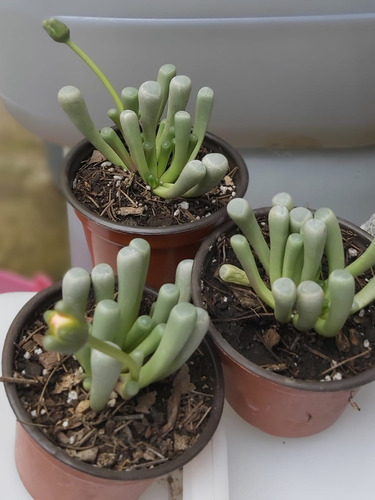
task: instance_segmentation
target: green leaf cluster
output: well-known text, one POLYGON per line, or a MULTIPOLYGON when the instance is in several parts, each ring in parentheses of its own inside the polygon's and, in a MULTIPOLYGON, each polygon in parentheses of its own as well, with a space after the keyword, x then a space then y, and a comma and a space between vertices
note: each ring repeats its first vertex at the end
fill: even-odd
POLYGON ((92 120, 81 91, 76 86, 68 85, 59 90, 58 99, 62 108, 85 138, 112 163, 130 171, 137 170, 143 181, 159 196, 168 199, 180 197, 194 197, 201 196, 216 187, 228 171, 229 167, 226 157, 220 153, 207 154, 202 160, 196 159, 206 133, 214 101, 214 91, 208 87, 201 87, 196 96, 194 118, 186 111, 192 88, 191 78, 184 75, 177 75, 176 68, 173 64, 166 64, 160 67, 156 80, 146 81, 139 88, 125 87, 118 93, 103 72, 85 52, 71 39, 69 28, 57 18, 51 18, 43 22, 43 27, 54 41, 66 44, 87 64, 109 92, 116 106, 108 110, 108 115, 116 127, 117 132, 111 127, 105 127, 98 131, 92 120))
POLYGON ((321 208, 313 212, 303 207, 294 207, 291 196, 287 193, 279 193, 273 198, 268 217, 269 243, 267 243, 253 210, 247 200, 238 198, 231 200, 227 207, 228 214, 242 232, 231 237, 230 242, 242 268, 229 264, 223 264, 219 272, 221 279, 225 281, 252 287, 263 302, 273 309, 276 320, 282 323, 292 322, 297 330, 304 331, 313 329, 323 336, 336 336, 350 315, 365 307, 375 299, 375 278, 371 279, 359 292, 355 291, 355 278, 375 265, 375 240, 373 240, 365 251, 349 265, 345 265, 344 243, 339 223, 333 211, 327 208, 321 208), (260 267, 264 269, 267 276, 266 282, 261 276, 260 267), (327 264, 328 272, 323 276, 323 262, 327 264))
POLYGON ((96 411, 104 409, 114 389, 125 399, 131 398, 143 388, 174 373, 182 366, 198 347, 207 331, 209 320, 207 312, 190 302, 192 259, 183 260, 177 267, 175 283, 164 284, 159 290, 156 300, 147 313, 140 314, 150 257, 150 246, 146 240, 135 238, 125 247, 120 250, 117 257, 117 289, 114 270, 107 264, 97 264, 90 274, 82 268, 76 267, 67 271, 62 282, 62 298, 53 309, 45 312, 44 317, 48 327, 44 340, 44 349, 75 355, 84 372, 84 387, 90 391, 90 406, 96 411), (95 297, 94 313, 91 321, 86 314, 91 289, 95 297))

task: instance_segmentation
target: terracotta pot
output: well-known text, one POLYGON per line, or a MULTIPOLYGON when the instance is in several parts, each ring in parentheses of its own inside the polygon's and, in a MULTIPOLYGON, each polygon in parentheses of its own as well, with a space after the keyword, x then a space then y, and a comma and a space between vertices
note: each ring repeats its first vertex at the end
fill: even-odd
MULTIPOLYGON (((145 238, 151 245, 151 260, 147 282, 151 286, 158 288, 164 283, 173 282, 177 265, 182 259, 193 258, 202 240, 216 229, 227 217, 225 206, 213 214, 203 219, 186 224, 175 226, 150 228, 125 226, 118 222, 110 221, 93 213, 84 205, 77 201, 72 191, 72 184, 76 173, 83 161, 90 157, 93 147, 88 141, 84 140, 71 150, 63 171, 62 186, 62 191, 68 202, 74 209, 83 226, 93 265, 102 262, 106 262, 116 269, 116 257, 119 249, 127 245, 133 238, 138 237, 145 238)), ((239 153, 230 145, 213 134, 207 133, 205 138, 204 145, 213 151, 222 152, 227 158, 231 169, 237 166, 239 170, 236 176, 237 190, 236 194, 240 197, 245 194, 248 184, 248 170, 245 162, 239 153)))
MULTIPOLYGON (((48 439, 38 426, 33 425, 30 417, 19 398, 15 384, 4 383, 6 394, 17 419, 15 450, 15 457, 18 473, 24 485, 34 500, 113 500, 136 500, 156 478, 170 473, 182 467, 199 453, 211 439, 220 421, 224 399, 224 384, 221 366, 211 342, 207 337, 200 346, 213 364, 213 385, 215 389, 211 411, 205 427, 193 445, 173 461, 169 461, 151 469, 142 469, 120 472, 96 467, 70 457, 48 439)), ((61 284, 55 284, 36 295, 23 307, 14 320, 10 327, 5 340, 2 358, 2 371, 4 376, 13 377, 14 368, 13 364, 15 344, 20 338, 25 327, 33 322, 38 315, 61 298, 61 284)))
MULTIPOLYGON (((283 437, 301 437, 315 434, 327 428, 337 420, 359 388, 375 379, 375 368, 361 374, 338 381, 323 382, 302 380, 284 376, 262 368, 247 359, 231 346, 211 321, 209 329, 209 333, 215 344, 221 359, 224 373, 226 399, 235 411, 245 420, 256 427, 270 434, 283 437)), ((218 239, 224 235, 229 236, 240 231, 230 221, 203 242, 197 253, 193 267, 192 290, 193 304, 205 308, 205 298, 202 292, 202 282, 204 282, 206 265, 213 257, 218 239)), ((339 219, 340 225, 358 235, 359 246, 367 247, 371 239, 370 235, 349 222, 339 219)), ((267 215, 269 208, 254 211, 259 215, 267 215)))

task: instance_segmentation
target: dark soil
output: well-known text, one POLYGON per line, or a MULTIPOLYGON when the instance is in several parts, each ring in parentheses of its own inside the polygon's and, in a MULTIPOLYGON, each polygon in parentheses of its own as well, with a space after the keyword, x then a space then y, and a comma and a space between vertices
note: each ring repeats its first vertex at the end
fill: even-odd
MULTIPOLYGON (((202 296, 215 327, 231 346, 249 360, 264 368, 289 377, 306 380, 337 380, 355 375, 375 366, 375 308, 373 304, 367 307, 363 314, 359 313, 350 317, 337 337, 333 338, 326 338, 313 331, 299 332, 290 324, 280 324, 275 321, 272 310, 265 305, 250 288, 223 282, 217 275, 221 264, 228 263, 241 267, 228 241, 231 234, 220 236, 216 246, 211 249, 206 258, 207 268, 202 276, 202 296)), ((357 245, 353 233, 345 231, 346 248, 356 248, 361 254, 363 247, 357 245)), ((372 275, 355 280, 358 291, 362 287, 362 283, 372 275)), ((267 231, 267 227, 264 223, 264 230, 267 231)))
MULTIPOLYGON (((78 170, 73 185, 74 196, 91 211, 109 220, 119 222, 129 226, 148 227, 164 227, 188 223, 204 218, 226 206, 236 191, 235 179, 238 171, 237 167, 227 174, 221 183, 214 189, 203 196, 195 198, 178 198, 171 200, 166 200, 155 195, 145 184, 137 173, 128 172, 123 169, 108 162, 99 152, 95 151, 91 159, 78 170)), ((208 150, 201 153, 206 154, 208 150)))
POLYGON ((71 456, 96 466, 120 471, 154 467, 178 456, 193 445, 206 425, 211 410, 214 384, 214 368, 207 354, 207 348, 203 345, 176 374, 143 390, 131 400, 125 401, 115 393, 106 408, 100 412, 90 410, 88 394, 82 387, 82 372, 75 358, 51 352, 44 352, 41 346, 46 326, 40 317, 23 335, 17 347, 14 377, 18 378, 17 389, 21 399, 34 424, 41 427, 49 439, 71 456))

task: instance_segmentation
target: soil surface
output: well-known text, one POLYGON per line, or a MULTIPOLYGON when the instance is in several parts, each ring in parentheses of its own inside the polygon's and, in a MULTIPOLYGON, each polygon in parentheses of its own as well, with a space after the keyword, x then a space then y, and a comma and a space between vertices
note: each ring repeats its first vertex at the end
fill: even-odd
MULTIPOLYGON (((94 213, 109 220, 119 222, 129 226, 148 227, 164 227, 192 222, 207 217, 227 205, 236 192, 236 179, 238 168, 236 167, 228 173, 218 186, 203 196, 195 198, 178 198, 171 200, 167 200, 153 194, 137 173, 129 172, 108 162, 98 151, 94 151, 90 160, 79 169, 73 183, 73 191, 76 198, 94 213)), ((206 154, 208 150, 201 153, 206 154)))
MULTIPOLYGON (((202 276, 202 296, 212 321, 217 329, 230 345, 246 358, 264 368, 289 377, 306 380, 338 380, 355 375, 375 366, 375 308, 373 304, 361 312, 350 317, 337 337, 326 338, 313 331, 299 332, 290 324, 280 324, 275 321, 272 310, 265 305, 250 288, 223 282, 218 275, 219 267, 226 262, 241 267, 229 243, 229 235, 223 234, 215 246, 211 249, 206 258, 207 268, 202 276)), ((364 250, 357 245, 351 232, 345 232, 346 249, 355 248, 359 253, 364 250)), ((373 273, 355 281, 358 291, 373 273)), ((265 222, 263 228, 267 231, 265 222)))
POLYGON ((35 323, 22 334, 22 339, 17 345, 14 377, 18 378, 17 389, 21 399, 34 424, 38 425, 53 442, 71 456, 99 467, 122 471, 140 468, 153 468, 180 455, 193 445, 206 425, 211 410, 214 384, 214 368, 212 362, 207 356, 207 348, 203 345, 176 374, 143 390, 131 400, 125 401, 114 391, 106 409, 99 412, 91 411, 88 394, 82 387, 82 371, 74 357, 61 355, 53 352, 45 352, 41 347, 46 326, 42 318, 38 318, 35 323))

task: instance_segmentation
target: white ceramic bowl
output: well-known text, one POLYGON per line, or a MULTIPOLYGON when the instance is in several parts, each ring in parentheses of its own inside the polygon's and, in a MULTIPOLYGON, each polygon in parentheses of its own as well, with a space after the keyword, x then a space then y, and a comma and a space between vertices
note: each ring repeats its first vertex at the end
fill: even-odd
POLYGON ((47 17, 56 16, 67 22, 71 28, 72 36, 102 67, 119 90, 127 85, 138 86, 145 80, 154 79, 159 66, 167 62, 176 63, 178 71, 192 77, 195 90, 206 84, 215 90, 216 100, 210 129, 236 146, 247 147, 333 147, 369 145, 375 142, 375 67, 372 63, 375 43, 375 1, 322 0, 312 3, 293 0, 254 0, 210 1, 192 0, 188 2, 141 0, 135 2, 115 0, 94 3, 90 0, 70 1, 29 2, 25 0, 2 0, 0 7, 0 95, 11 112, 22 124, 45 140, 69 146, 81 138, 58 105, 56 96, 60 86, 73 84, 81 88, 98 127, 105 126, 106 111, 113 104, 106 91, 85 66, 67 47, 54 43, 41 28, 41 21, 47 17))

